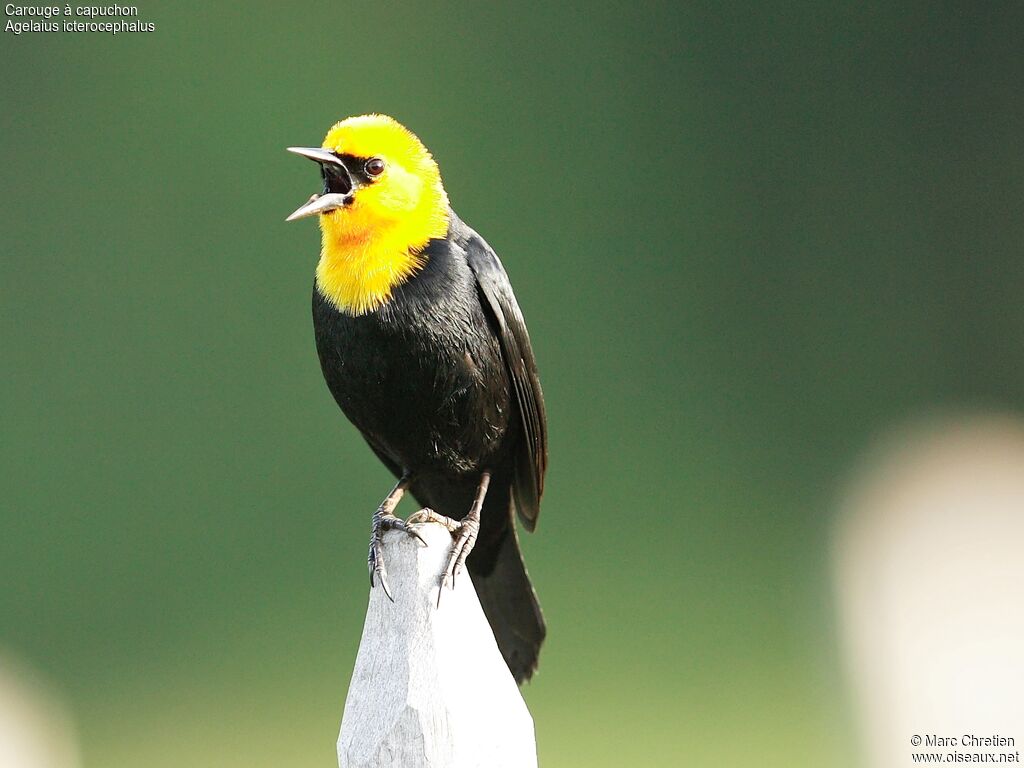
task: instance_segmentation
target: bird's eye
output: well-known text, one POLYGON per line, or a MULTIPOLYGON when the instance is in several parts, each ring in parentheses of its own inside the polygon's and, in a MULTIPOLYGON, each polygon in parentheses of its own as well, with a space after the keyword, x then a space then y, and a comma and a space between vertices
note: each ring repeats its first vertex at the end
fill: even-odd
POLYGON ((385 166, 385 161, 380 158, 371 158, 366 163, 364 167, 365 171, 369 176, 374 177, 378 176, 383 173, 385 166))

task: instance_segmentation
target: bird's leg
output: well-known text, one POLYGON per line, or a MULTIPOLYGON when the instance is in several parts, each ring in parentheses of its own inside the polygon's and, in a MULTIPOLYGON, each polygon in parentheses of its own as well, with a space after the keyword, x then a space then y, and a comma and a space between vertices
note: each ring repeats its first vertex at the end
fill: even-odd
POLYGON ((368 557, 368 565, 371 588, 375 587, 375 580, 379 582, 388 598, 393 600, 387 580, 387 574, 382 551, 382 540, 384 532, 388 530, 401 530, 425 543, 421 536, 404 521, 397 517, 393 512, 411 483, 411 475, 405 474, 396 484, 374 513, 372 520, 372 529, 368 557))
POLYGON ((474 546, 479 532, 481 511, 491 477, 490 472, 484 472, 481 476, 474 500, 468 513, 460 522, 439 514, 428 508, 416 513, 409 518, 410 523, 438 522, 445 526, 455 538, 446 570, 442 577, 438 597, 439 606, 444 587, 449 586, 454 590, 455 578, 463 569, 467 558, 474 546))

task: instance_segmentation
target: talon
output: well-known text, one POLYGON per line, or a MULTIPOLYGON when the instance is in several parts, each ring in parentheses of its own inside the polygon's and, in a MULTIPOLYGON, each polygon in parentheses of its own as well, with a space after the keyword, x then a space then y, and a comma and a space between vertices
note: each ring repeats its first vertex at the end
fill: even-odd
POLYGON ((381 539, 379 534, 375 533, 371 538, 370 551, 368 559, 368 564, 370 572, 370 579, 371 589, 375 586, 375 582, 379 582, 380 585, 389 599, 393 602, 394 601, 387 578, 386 569, 383 556, 381 550, 381 539))
POLYGON ((439 586, 437 602, 435 607, 439 608, 441 603, 441 599, 448 579, 447 573, 442 576, 441 581, 439 586))
POLYGON ((394 598, 391 593, 389 585, 385 574, 383 569, 380 574, 380 581, 381 587, 388 598, 394 604, 394 598))
POLYGON ((479 532, 479 523, 478 514, 471 510, 470 514, 462 521, 454 524, 456 530, 452 532, 455 539, 446 569, 441 578, 438 599, 438 606, 440 605, 441 595, 446 585, 454 591, 457 576, 462 572, 467 558, 474 546, 479 532))
POLYGON ((394 603, 394 599, 387 578, 387 572, 382 550, 382 543, 383 533, 388 530, 399 530, 417 539, 426 547, 426 543, 421 535, 410 527, 407 523, 388 511, 381 506, 374 515, 367 562, 369 570, 371 590, 378 582, 388 598, 394 603))
POLYGON ((404 521, 396 517, 392 518, 386 516, 382 521, 382 530, 399 530, 416 539, 426 547, 427 543, 420 533, 411 526, 418 524, 410 518, 404 521))

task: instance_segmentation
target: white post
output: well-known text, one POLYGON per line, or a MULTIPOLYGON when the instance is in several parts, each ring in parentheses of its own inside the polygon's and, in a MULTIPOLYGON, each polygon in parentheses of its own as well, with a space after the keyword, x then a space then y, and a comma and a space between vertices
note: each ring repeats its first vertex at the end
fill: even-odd
POLYGON ((395 768, 535 768, 537 764, 533 720, 502 657, 467 572, 460 574, 454 590, 446 589, 437 607, 439 583, 451 548, 451 535, 442 525, 431 523, 416 527, 427 546, 404 533, 392 530, 385 535, 383 549, 394 603, 389 600, 379 585, 371 591, 362 637, 346 701, 338 744, 339 768, 395 768))

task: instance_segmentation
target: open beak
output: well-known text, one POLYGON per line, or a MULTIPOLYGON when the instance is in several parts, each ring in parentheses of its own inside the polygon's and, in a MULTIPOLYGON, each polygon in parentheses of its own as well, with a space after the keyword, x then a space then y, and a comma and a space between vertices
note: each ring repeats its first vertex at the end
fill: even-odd
POLYGON ((338 165, 344 167, 339 157, 332 152, 328 150, 320 148, 292 147, 288 147, 287 151, 310 159, 320 164, 328 163, 338 165))
POLYGON ((347 195, 333 193, 322 195, 314 195, 305 203, 288 216, 284 221, 289 222, 343 208, 351 198, 347 195))
POLYGON ((288 147, 288 151, 312 160, 320 164, 325 180, 325 189, 323 194, 311 196, 309 200, 288 216, 285 221, 289 222, 343 208, 352 201, 353 185, 350 174, 338 156, 328 150, 318 148, 288 147))

